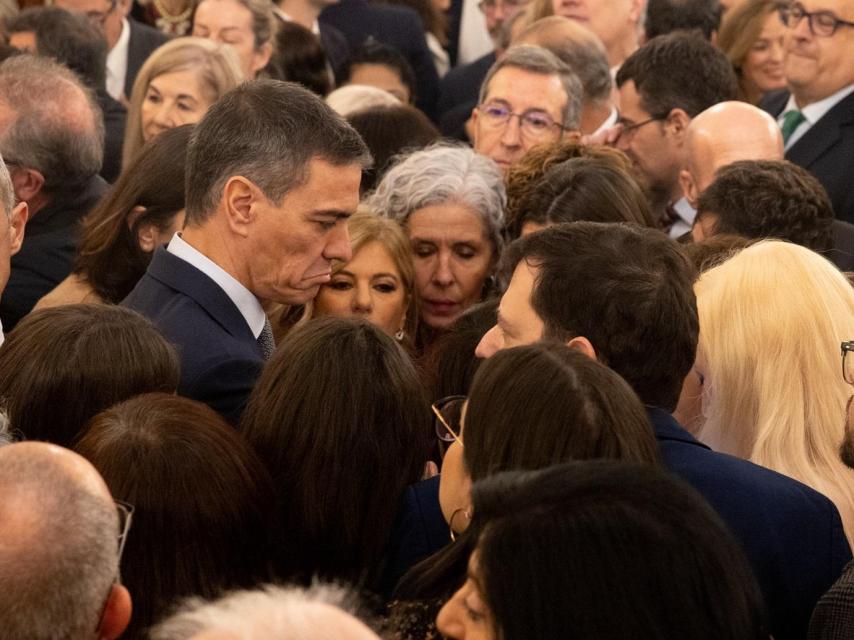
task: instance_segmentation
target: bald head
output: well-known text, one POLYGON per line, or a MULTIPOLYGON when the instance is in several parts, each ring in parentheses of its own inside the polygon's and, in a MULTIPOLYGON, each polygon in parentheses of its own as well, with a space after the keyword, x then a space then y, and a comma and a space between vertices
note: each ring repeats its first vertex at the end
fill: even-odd
POLYGON ((782 136, 775 120, 765 112, 748 103, 732 101, 720 103, 700 113, 689 124, 686 141, 688 157, 687 169, 680 177, 685 194, 695 207, 700 194, 713 182, 716 172, 722 167, 741 160, 782 160, 784 152, 782 136))
POLYGON ((67 449, 40 442, 24 442, 0 447, 0 567, 0 625, 6 637, 89 639, 98 626, 118 568, 118 514, 109 492, 97 471, 83 458, 67 449))

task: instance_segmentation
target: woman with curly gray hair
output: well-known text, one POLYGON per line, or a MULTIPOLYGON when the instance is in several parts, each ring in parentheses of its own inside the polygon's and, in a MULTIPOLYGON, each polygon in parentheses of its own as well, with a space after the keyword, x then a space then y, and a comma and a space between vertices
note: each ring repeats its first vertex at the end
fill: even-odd
POLYGON ((416 287, 423 325, 434 330, 446 329, 468 308, 482 299, 501 252, 506 194, 501 171, 494 162, 466 147, 443 144, 416 151, 402 158, 387 172, 376 190, 368 199, 368 203, 381 214, 396 220, 403 226, 411 242, 416 272, 416 287))

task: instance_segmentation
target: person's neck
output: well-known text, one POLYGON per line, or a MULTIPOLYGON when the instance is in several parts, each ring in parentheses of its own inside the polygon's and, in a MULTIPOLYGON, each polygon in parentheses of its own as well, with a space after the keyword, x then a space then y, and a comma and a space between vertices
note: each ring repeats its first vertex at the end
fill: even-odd
POLYGON ((238 254, 236 248, 223 240, 229 235, 228 229, 217 228, 217 220, 213 219, 199 226, 188 226, 183 229, 180 235, 184 241, 213 262, 245 287, 249 288, 247 274, 245 270, 245 265, 238 254))
POLYGON ((294 22, 310 30, 312 30, 320 12, 317 8, 310 3, 303 0, 279 0, 278 4, 279 8, 290 16, 294 22))
POLYGON ((633 31, 629 31, 623 38, 613 43, 607 48, 607 52, 609 63, 612 68, 619 68, 627 58, 637 50, 639 45, 638 34, 633 31))
POLYGON ((580 130, 582 134, 589 135, 597 131, 611 115, 612 109, 610 104, 595 103, 585 102, 582 108, 580 122, 580 130))

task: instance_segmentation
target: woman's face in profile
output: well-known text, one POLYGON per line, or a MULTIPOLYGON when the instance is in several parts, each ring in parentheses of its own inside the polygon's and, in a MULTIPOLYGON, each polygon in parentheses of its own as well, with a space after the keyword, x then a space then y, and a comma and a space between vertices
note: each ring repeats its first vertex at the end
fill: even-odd
POLYGON ((315 300, 316 315, 331 315, 339 317, 358 317, 370 322, 392 336, 403 330, 410 292, 405 291, 401 274, 393 258, 383 244, 378 241, 371 241, 363 246, 353 255, 352 259, 333 275, 330 282, 322 286, 315 300))
POLYGON ((492 614, 486 604, 484 596, 483 580, 478 561, 478 551, 474 550, 469 560, 466 579, 463 585, 442 608, 437 616, 436 625, 443 637, 458 640, 493 640, 497 638, 492 614))
POLYGON ((198 123, 211 105, 212 101, 203 89, 198 73, 190 68, 164 73, 152 79, 148 86, 140 109, 143 140, 147 142, 164 131, 181 125, 198 123))
POLYGON ((483 287, 494 263, 493 247, 480 214, 468 206, 457 203, 446 203, 424 207, 413 212, 408 218, 407 227, 413 251, 416 274, 416 287, 420 299, 422 320, 430 327, 442 329, 448 327, 467 309, 482 299, 483 287))

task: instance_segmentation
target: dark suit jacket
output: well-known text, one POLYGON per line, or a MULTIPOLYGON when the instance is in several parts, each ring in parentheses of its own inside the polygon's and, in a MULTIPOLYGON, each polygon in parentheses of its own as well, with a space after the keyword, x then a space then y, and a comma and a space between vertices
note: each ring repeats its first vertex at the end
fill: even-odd
POLYGON ((808 640, 850 640, 854 635, 854 560, 846 566, 842 575, 829 591, 822 597, 815 609, 809 627, 808 640))
POLYGON ((432 118, 435 118, 435 109, 438 91, 438 75, 430 52, 426 42, 424 28, 419 17, 412 9, 405 7, 370 3, 366 0, 341 0, 340 3, 327 7, 320 16, 321 23, 329 24, 342 33, 348 41, 352 50, 358 49, 367 38, 371 36, 381 43, 396 48, 407 58, 415 73, 417 84, 417 94, 416 105, 432 118))
POLYGON ((264 364, 260 348, 244 317, 224 291, 208 276, 187 262, 160 247, 156 251, 146 273, 122 304, 148 317, 179 350, 181 371, 178 394, 206 403, 234 424, 238 422, 246 401, 264 364))
POLYGON ((22 317, 31 311, 38 300, 50 291, 69 275, 78 246, 80 220, 96 205, 108 186, 99 175, 95 175, 79 188, 55 193, 48 204, 32 216, 26 225, 23 245, 18 253, 11 258, 11 270, 9 279, 0 301, 0 314, 4 331, 11 331, 22 317))
POLYGON ((443 135, 466 141, 464 126, 477 102, 481 85, 488 71, 496 59, 494 51, 469 64, 451 70, 445 75, 440 84, 438 108, 440 129, 443 135))
POLYGON ((837 509, 827 498, 799 482, 744 460, 714 452, 696 440, 663 410, 650 408, 648 412, 666 465, 672 472, 684 479, 706 498, 742 544, 762 590, 775 640, 804 638, 813 608, 823 593, 834 583, 851 556, 837 509))
POLYGON ((834 244, 833 249, 825 256, 829 259, 842 271, 854 272, 854 225, 840 220, 834 220, 832 228, 833 232, 834 244))
POLYGON ((106 181, 111 183, 115 181, 121 170, 122 152, 127 114, 126 108, 107 94, 105 90, 99 90, 95 95, 103 114, 105 129, 105 143, 103 164, 100 174, 106 181))
POLYGON ((342 33, 330 25, 325 23, 319 23, 321 44, 337 80, 344 70, 350 59, 350 47, 346 39, 342 33))
MULTIPOLYGON (((854 92, 833 108, 788 149, 785 155, 786 159, 806 169, 815 175, 828 192, 837 218, 854 224, 854 92)), ((773 116, 777 118, 784 108, 789 98, 789 92, 784 91, 773 93, 764 99, 761 106, 773 116)))
POLYGON ((125 95, 130 98, 135 79, 141 67, 153 51, 166 42, 170 38, 158 30, 129 18, 130 36, 128 47, 128 59, 125 86, 125 95))

